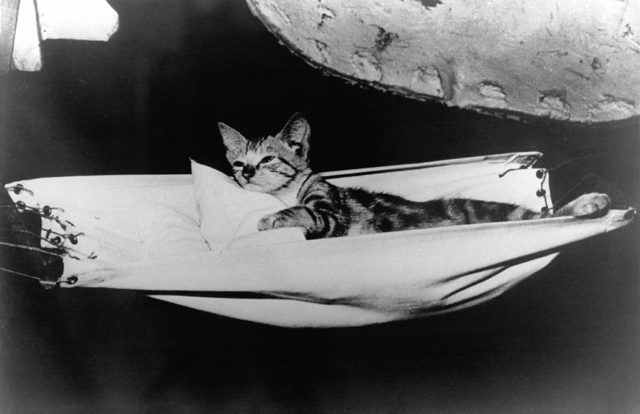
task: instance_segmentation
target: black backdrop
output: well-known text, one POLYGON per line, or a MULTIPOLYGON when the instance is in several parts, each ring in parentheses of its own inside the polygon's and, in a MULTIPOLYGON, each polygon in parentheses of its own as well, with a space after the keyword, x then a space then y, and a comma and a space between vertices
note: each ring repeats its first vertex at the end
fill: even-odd
MULTIPOLYGON (((145 412, 424 412, 531 413, 535 412, 620 413, 639 411, 638 222, 622 230, 571 246, 552 265, 494 301, 471 309, 426 319, 356 329, 292 330, 263 326, 181 308, 127 292, 80 290, 43 292, 36 283, 0 273, 0 314, 2 365, 0 376, 0 412, 145 412)), ((552 192, 560 196, 584 179, 613 194, 616 204, 639 205, 640 130, 637 120, 591 127, 548 122, 517 122, 407 99, 353 86, 311 68, 280 46, 241 1, 121 1, 110 1, 120 14, 120 29, 110 42, 46 41, 41 72, 11 74, 2 81, 3 92, 0 182, 59 175, 189 173, 188 156, 223 170, 227 167, 215 125, 220 119, 250 136, 276 132, 294 111, 304 110, 312 124, 312 159, 316 171, 396 164, 511 151, 537 150, 545 152, 544 164, 550 168, 574 159, 552 173, 552 192)))

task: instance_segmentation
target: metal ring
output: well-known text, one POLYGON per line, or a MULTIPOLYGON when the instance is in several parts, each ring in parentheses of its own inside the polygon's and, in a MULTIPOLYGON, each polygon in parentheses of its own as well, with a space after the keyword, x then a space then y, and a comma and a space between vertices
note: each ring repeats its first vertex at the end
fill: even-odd
POLYGON ((33 191, 28 189, 21 184, 20 183, 13 186, 6 187, 7 192, 8 191, 12 191, 14 194, 18 195, 23 191, 28 193, 32 196, 35 195, 33 191))
POLYGON ((68 277, 63 281, 63 282, 69 285, 74 285, 78 282, 78 278, 76 275, 72 275, 68 277))

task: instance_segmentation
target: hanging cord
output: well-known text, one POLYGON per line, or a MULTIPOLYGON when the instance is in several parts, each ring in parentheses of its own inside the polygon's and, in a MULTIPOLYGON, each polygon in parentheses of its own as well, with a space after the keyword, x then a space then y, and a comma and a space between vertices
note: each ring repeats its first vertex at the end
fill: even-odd
POLYGON ((44 280, 37 276, 32 275, 2 267, 0 267, 0 270, 10 274, 37 280, 46 289, 50 289, 59 286, 63 281, 59 279, 55 281, 44 280))
MULTIPOLYGON (((545 213, 552 211, 556 211, 558 206, 562 206, 564 201, 578 188, 583 184, 587 175, 581 179, 561 196, 552 204, 549 202, 548 195, 543 186, 548 178, 550 172, 565 167, 578 161, 585 161, 611 151, 611 149, 601 150, 593 150, 580 156, 567 159, 552 167, 548 168, 541 168, 536 172, 536 176, 541 179, 540 187, 536 192, 537 197, 544 197, 545 207, 542 208, 542 212, 545 213)), ((534 164, 539 158, 535 158, 533 161, 515 168, 510 168, 499 174, 499 178, 512 171, 528 168, 534 164)), ((509 161, 513 160, 517 157, 513 156, 509 161)))
MULTIPOLYGON (((43 273, 39 276, 0 266, 0 270, 12 274, 38 280, 45 289, 50 289, 63 283, 71 285, 77 283, 77 277, 73 276, 64 279, 56 276, 58 272, 54 267, 60 265, 62 260, 65 256, 73 259, 81 260, 71 252, 78 253, 72 246, 65 246, 67 239, 71 245, 77 245, 79 236, 84 236, 83 232, 67 232, 68 226, 76 227, 72 222, 61 219, 57 213, 65 211, 61 208, 46 205, 41 208, 28 205, 20 199, 14 203, 0 204, 0 209, 9 209, 8 216, 13 224, 8 228, 0 228, 0 231, 15 234, 20 243, 0 241, 0 246, 17 249, 34 254, 37 259, 36 273, 43 273), (40 234, 31 230, 25 223, 23 217, 25 213, 38 216, 42 220, 48 220, 56 222, 63 231, 59 232, 52 229, 42 229, 42 224, 40 234), (38 246, 44 241, 56 247, 50 248, 43 248, 38 246)), ((32 196, 34 192, 20 184, 6 187, 8 192, 12 192, 17 195, 25 192, 32 196)), ((98 258, 93 251, 87 258, 92 259, 98 258)))
MULTIPOLYGON (((64 240, 68 240, 75 245, 78 241, 77 237, 86 234, 82 232, 71 234, 64 234, 56 232, 52 230, 46 230, 47 236, 43 237, 33 232, 28 230, 12 229, 0 227, 0 232, 4 232, 24 234, 40 241, 44 241, 55 246, 58 251, 59 257, 63 257, 66 256, 75 260, 81 260, 81 258, 71 253, 76 253, 83 254, 72 247, 64 246, 64 240), (48 238, 51 233, 57 235, 52 239, 48 238)), ((95 259, 99 256, 92 252, 85 257, 88 259, 95 259)), ((14 246, 15 247, 19 246, 28 247, 32 246, 20 245, 14 246)))
POLYGON ((53 207, 46 205, 41 208, 27 205, 24 201, 19 200, 14 203, 2 204, 0 206, 2 208, 7 208, 16 209, 20 212, 30 211, 35 213, 45 218, 57 218, 57 216, 52 216, 53 211, 58 210, 56 211, 64 212, 64 209, 59 207, 53 207))
MULTIPOLYGON (((59 224, 62 229, 66 230, 68 225, 75 227, 73 223, 67 220, 62 221, 59 217, 53 215, 53 211, 65 212, 63 208, 46 205, 42 208, 29 206, 20 200, 12 204, 1 204, 0 208, 14 209, 18 213, 31 212, 37 214, 42 218, 54 221, 59 224)), ((65 242, 62 240, 69 240, 72 245, 78 244, 78 237, 85 234, 81 232, 73 233, 61 233, 48 229, 44 240, 56 246, 60 246, 65 242), (48 238, 52 233, 56 236, 51 239, 48 238)), ((18 192, 23 191, 28 191, 33 195, 31 191, 26 189, 20 185, 17 185, 9 188, 16 188, 18 192)))
POLYGON ((41 285, 47 289, 60 286, 60 284, 64 284, 73 285, 78 282, 78 277, 74 275, 68 277, 64 279, 60 278, 54 281, 45 280, 37 276, 14 270, 10 269, 0 266, 0 271, 3 271, 7 273, 27 278, 37 280, 41 285))
POLYGON ((555 166, 546 170, 549 171, 549 172, 565 166, 579 160, 584 160, 589 158, 587 157, 578 157, 576 158, 571 158, 562 162, 555 166))
MULTIPOLYGON (((605 151, 594 151, 589 154, 584 155, 578 157, 570 158, 550 168, 546 169, 546 175, 550 172, 564 167, 577 161, 582 161, 587 160, 594 157, 599 154, 607 152, 605 151)), ((586 175, 579 180, 568 190, 564 192, 561 196, 557 198, 555 202, 551 208, 551 210, 555 211, 557 206, 562 206, 567 197, 573 193, 585 180, 588 175, 586 175)))
POLYGON ((66 252, 62 251, 60 252, 50 251, 42 248, 8 242, 0 241, 0 246, 5 246, 14 248, 27 251, 34 252, 41 254, 62 258, 66 252))
POLYGON ((85 234, 81 232, 70 234, 65 234, 54 231, 50 229, 46 230, 46 236, 42 236, 35 233, 29 230, 17 229, 13 229, 4 227, 0 227, 0 232, 8 232, 24 234, 29 236, 35 239, 49 243, 59 247, 63 245, 65 240, 69 240, 71 244, 77 245, 78 241, 77 237, 85 234), (48 237, 53 234, 56 237, 50 238, 48 237))
MULTIPOLYGON (((49 257, 62 258, 62 252, 51 251, 36 247, 1 241, 0 242, 0 246, 4 246, 21 250, 40 255, 44 255, 49 257)), ((29 274, 0 266, 0 270, 11 274, 38 280, 43 288, 50 289, 59 285, 61 281, 60 278, 53 280, 47 280, 46 276, 42 277, 29 274)), ((43 268, 47 268, 46 264, 43 268)))
MULTIPOLYGON (((54 221, 64 230, 66 231, 68 226, 75 227, 75 224, 67 220, 61 220, 58 215, 53 215, 54 211, 64 212, 65 210, 59 207, 53 207, 46 205, 42 208, 30 206, 25 203, 21 199, 13 204, 0 204, 0 208, 12 209, 17 210, 18 213, 31 212, 38 215, 42 218, 54 221)), ((70 237, 70 241, 74 244, 77 244, 73 242, 74 237, 70 237)), ((80 235, 78 233, 74 236, 80 235)))
POLYGON ((4 227, 0 227, 0 232, 17 233, 24 234, 29 236, 35 239, 40 239, 40 241, 45 241, 50 243, 50 241, 44 237, 41 236, 29 230, 19 229, 8 228, 4 227))
POLYGON ((567 165, 581 158, 575 158, 559 164, 549 169, 540 169, 536 172, 536 176, 541 179, 540 188, 536 192, 537 197, 544 197, 545 207, 542 208, 542 212, 545 213, 553 212, 557 211, 558 207, 563 205, 562 202, 580 186, 584 181, 584 179, 579 181, 568 190, 551 205, 549 205, 547 194, 546 190, 544 189, 544 185, 549 176, 549 172, 567 165))

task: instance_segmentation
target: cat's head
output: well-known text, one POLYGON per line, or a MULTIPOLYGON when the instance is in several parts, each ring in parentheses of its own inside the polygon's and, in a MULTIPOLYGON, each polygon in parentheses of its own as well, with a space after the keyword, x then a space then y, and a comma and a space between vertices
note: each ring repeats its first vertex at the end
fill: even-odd
POLYGON ((223 123, 218 124, 223 141, 227 150, 226 156, 233 169, 233 177, 239 185, 248 190, 269 193, 274 193, 285 190, 301 173, 309 168, 308 158, 310 129, 309 123, 301 113, 296 113, 289 120, 280 132, 274 136, 267 136, 254 141, 248 140, 240 133, 223 123))

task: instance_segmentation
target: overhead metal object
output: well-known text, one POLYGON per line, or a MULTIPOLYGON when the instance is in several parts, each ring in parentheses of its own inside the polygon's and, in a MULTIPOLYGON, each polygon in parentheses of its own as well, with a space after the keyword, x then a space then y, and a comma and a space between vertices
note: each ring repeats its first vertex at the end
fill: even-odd
POLYGON ((516 118, 539 117, 588 123, 620 120, 640 115, 640 2, 613 0, 494 0, 407 0, 403 1, 339 0, 247 0, 252 12, 292 51, 313 66, 333 75, 419 100, 438 100, 448 105, 516 118))

